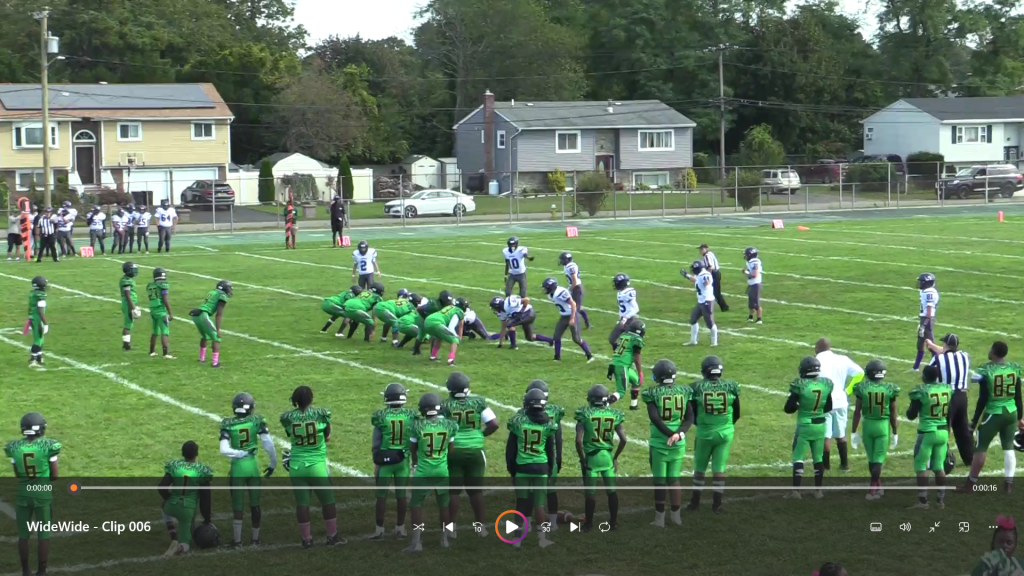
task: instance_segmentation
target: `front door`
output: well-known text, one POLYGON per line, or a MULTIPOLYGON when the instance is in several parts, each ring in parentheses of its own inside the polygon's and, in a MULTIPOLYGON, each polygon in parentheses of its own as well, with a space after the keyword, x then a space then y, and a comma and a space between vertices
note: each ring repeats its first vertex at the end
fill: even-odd
POLYGON ((614 182, 614 172, 615 170, 614 155, 608 154, 599 154, 595 156, 595 169, 600 172, 603 172, 614 182))
POLYGON ((83 185, 93 185, 96 183, 95 172, 95 146, 81 146, 75 147, 75 153, 76 171, 83 185))
POLYGON ((1004 149, 1004 160, 1008 163, 1016 164, 1018 160, 1019 156, 1019 146, 1005 146, 1004 149))

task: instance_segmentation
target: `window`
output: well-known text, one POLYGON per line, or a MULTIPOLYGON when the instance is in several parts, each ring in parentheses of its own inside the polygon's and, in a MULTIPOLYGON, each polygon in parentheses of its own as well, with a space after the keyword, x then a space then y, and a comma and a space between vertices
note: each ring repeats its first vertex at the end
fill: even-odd
POLYGON ((141 123, 120 123, 117 125, 118 135, 118 141, 142 141, 142 130, 141 123))
POLYGON ((639 151, 674 151, 674 130, 669 130, 659 130, 655 131, 649 130, 638 130, 639 151))
POLYGON ((990 142, 991 135, 987 126, 955 126, 955 142, 958 144, 983 143, 990 142))
MULTIPOLYGON (((44 171, 41 169, 34 169, 32 170, 18 170, 16 173, 17 180, 16 182, 18 190, 23 191, 29 190, 33 183, 40 189, 44 186, 44 171)), ((54 181, 51 177, 51 186, 54 181)))
POLYGON ((497 131, 497 148, 502 149, 506 148, 506 131, 497 131))
POLYGON ((633 174, 634 188, 641 187, 664 187, 669 185, 670 181, 670 176, 668 172, 639 172, 633 174))
POLYGON ((581 148, 580 143, 581 135, 580 131, 556 131, 556 153, 581 153, 581 148))
MULTIPOLYGON (((16 149, 31 148, 42 148, 44 143, 43 129, 41 123, 25 123, 15 125, 13 131, 13 146, 16 149)), ((57 125, 51 123, 50 128, 50 148, 57 148, 59 141, 59 134, 57 125)))
POLYGON ((95 135, 89 130, 81 130, 75 134, 73 140, 77 143, 95 143, 96 139, 95 135))
POLYGON ((192 140, 213 140, 215 137, 215 128, 213 123, 207 122, 196 122, 192 124, 192 140))

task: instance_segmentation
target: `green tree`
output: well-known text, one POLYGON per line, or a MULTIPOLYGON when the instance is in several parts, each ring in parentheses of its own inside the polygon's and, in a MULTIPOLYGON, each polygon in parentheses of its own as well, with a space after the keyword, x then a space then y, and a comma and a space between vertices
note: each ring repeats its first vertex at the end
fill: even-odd
POLYGON ((258 196, 260 202, 272 202, 276 200, 276 187, 271 162, 268 158, 264 158, 261 163, 259 175, 258 196))
POLYGON ((342 199, 351 200, 354 194, 354 182, 351 167, 347 156, 342 156, 340 160, 339 173, 338 177, 340 182, 342 199))
POLYGON ((766 124, 760 124, 748 129, 740 146, 739 156, 741 165, 753 167, 772 166, 777 166, 785 163, 785 151, 781 143, 772 137, 772 127, 766 124))

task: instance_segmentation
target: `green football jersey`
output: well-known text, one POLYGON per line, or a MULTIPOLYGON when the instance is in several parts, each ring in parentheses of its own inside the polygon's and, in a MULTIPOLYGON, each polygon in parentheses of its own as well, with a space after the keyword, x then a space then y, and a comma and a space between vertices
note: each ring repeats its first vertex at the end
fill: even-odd
POLYGON ((644 339, 638 335, 624 331, 617 340, 614 353, 611 362, 613 365, 627 367, 633 364, 634 353, 641 351, 645 344, 644 339))
POLYGON ((445 418, 453 420, 459 425, 457 437, 453 444, 454 448, 483 449, 484 442, 482 414, 488 409, 485 399, 475 396, 469 396, 465 398, 459 399, 449 397, 442 401, 442 413, 445 418))
POLYGON ((441 321, 444 325, 448 326, 454 318, 462 319, 465 313, 463 310, 453 305, 450 305, 443 308, 437 312, 430 315, 441 321))
POLYGON ((188 462, 182 459, 166 462, 165 473, 171 476, 172 484, 168 489, 171 495, 169 500, 176 504, 183 504, 188 507, 194 508, 198 503, 199 491, 198 486, 208 485, 213 477, 213 470, 201 462, 188 462))
POLYGON ((216 289, 209 291, 204 302, 199 308, 209 314, 214 315, 220 302, 228 303, 228 297, 226 293, 216 289))
POLYGON ((382 298, 369 290, 365 290, 359 295, 346 301, 344 305, 345 310, 353 310, 369 311, 378 303, 382 301, 382 298))
POLYGON ((441 307, 438 301, 433 299, 428 299, 426 303, 419 307, 418 310, 421 316, 425 318, 434 313, 439 311, 441 307))
POLYGON ((28 314, 32 318, 39 320, 39 303, 42 302, 45 308, 46 293, 41 290, 31 290, 29 296, 28 314))
POLYGON ((418 413, 413 409, 401 407, 390 407, 376 411, 371 417, 371 425, 381 431, 382 437, 381 450, 400 450, 408 454, 410 447, 409 439, 413 424, 418 417, 418 413))
POLYGON ((346 291, 333 296, 326 298, 326 299, 333 304, 340 307, 344 306, 345 302, 354 297, 354 294, 350 291, 346 291))
POLYGON ((990 362, 981 366, 977 371, 981 378, 980 385, 987 389, 988 397, 985 408, 985 414, 1000 414, 1016 412, 1015 396, 1018 388, 1021 384, 1022 368, 1020 364, 1010 362, 998 363, 990 362))
POLYGON ((255 458, 259 445, 258 437, 262 434, 270 434, 263 415, 253 414, 245 417, 224 418, 221 422, 220 439, 228 439, 233 450, 255 450, 250 457, 255 458))
POLYGON ((123 276, 119 282, 119 293, 123 303, 127 304, 124 297, 124 289, 128 288, 130 292, 131 303, 137 303, 136 285, 134 277, 123 276))
POLYGON ((797 414, 799 424, 811 424, 813 419, 823 418, 825 406, 831 395, 834 385, 830 379, 822 377, 810 378, 801 378, 797 377, 790 385, 788 393, 797 395, 799 399, 799 406, 797 414))
POLYGON ((725 430, 734 428, 733 417, 733 403, 739 396, 739 385, 734 381, 722 379, 712 380, 702 379, 691 384, 692 393, 691 400, 697 402, 696 423, 699 431, 710 431, 725 430))
POLYGON ((862 402, 862 415, 865 419, 874 420, 888 420, 890 416, 889 410, 891 402, 897 399, 900 391, 898 386, 884 381, 870 381, 866 379, 858 383, 854 388, 854 396, 862 402))
POLYGON ((625 418, 623 411, 610 407, 600 407, 586 406, 578 409, 575 414, 576 422, 583 425, 584 430, 583 439, 584 452, 588 455, 600 451, 611 451, 614 446, 615 428, 624 422, 625 418))
POLYGON ((911 401, 920 401, 921 409, 918 417, 919 421, 918 432, 932 432, 948 428, 948 416, 952 390, 949 385, 938 383, 917 385, 909 393, 911 401))
MULTIPOLYGON (((654 404, 666 426, 672 431, 678 430, 685 418, 687 407, 693 392, 688 386, 677 384, 651 386, 642 391, 642 400, 644 404, 654 404)), ((666 446, 669 438, 652 422, 650 426, 652 446, 666 446)))
POLYGON ((406 298, 400 298, 392 301, 395 307, 394 312, 396 317, 401 317, 414 311, 415 311, 415 307, 411 301, 406 298))
POLYGON ((291 450, 290 463, 291 467, 315 465, 326 461, 326 430, 331 421, 331 414, 328 409, 319 407, 310 407, 305 410, 296 409, 281 414, 280 421, 291 443, 291 450))
POLYGON ((554 438, 558 430, 558 424, 549 418, 546 423, 535 423, 524 414, 517 414, 509 422, 507 426, 508 430, 516 438, 516 464, 520 465, 541 464, 548 464, 554 466, 554 462, 549 463, 546 448, 546 444, 549 438, 554 438))
POLYGON ((18 482, 18 496, 47 499, 52 497, 52 491, 33 490, 29 486, 36 486, 50 483, 51 472, 50 463, 56 460, 62 449, 61 443, 53 438, 40 437, 38 438, 26 438, 10 441, 5 446, 5 454, 9 459, 14 467, 18 482))
POLYGON ((459 424, 453 420, 449 420, 443 417, 435 418, 420 418, 414 421, 410 435, 410 439, 416 444, 418 471, 430 472, 443 471, 447 474, 447 461, 450 443, 456 438, 459 428, 459 424))
POLYGON ((146 288, 151 315, 156 316, 167 315, 167 310, 163 302, 162 296, 169 292, 169 283, 164 280, 159 282, 151 282, 147 284, 146 288))

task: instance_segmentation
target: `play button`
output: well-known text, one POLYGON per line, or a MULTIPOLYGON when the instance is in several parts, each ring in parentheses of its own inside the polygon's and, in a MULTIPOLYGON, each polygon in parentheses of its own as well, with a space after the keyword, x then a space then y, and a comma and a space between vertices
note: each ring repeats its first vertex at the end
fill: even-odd
POLYGON ((525 538, 530 528, 528 519, 522 514, 515 510, 506 510, 499 515, 494 524, 495 532, 499 539, 506 543, 513 544, 520 542, 525 538), (516 532, 520 533, 516 537, 516 532))

